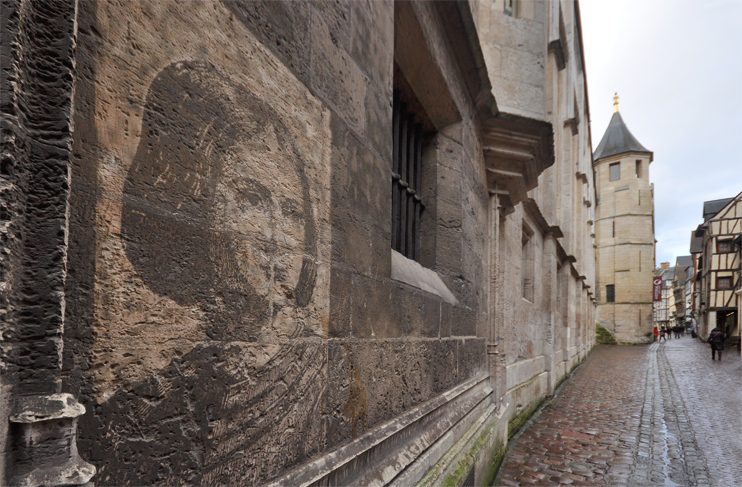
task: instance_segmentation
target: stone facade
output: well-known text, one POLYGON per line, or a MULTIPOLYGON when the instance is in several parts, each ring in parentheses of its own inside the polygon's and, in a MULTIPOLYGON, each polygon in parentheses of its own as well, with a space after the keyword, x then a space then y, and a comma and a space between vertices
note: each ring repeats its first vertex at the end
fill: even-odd
POLYGON ((40 486, 53 461, 29 453, 20 425, 65 418, 61 465, 77 469, 74 483, 85 483, 95 472, 77 453, 96 467, 96 485, 248 484, 301 485, 440 484, 472 475, 478 485, 490 481, 509 435, 593 347, 595 314, 594 186, 579 10, 575 1, 493 2, 179 2, 61 1, 50 22, 26 0, 8 0, 13 22, 1 54, 13 69, 3 71, 2 247, 3 399, 0 409, 11 416, 0 441, 6 459, 1 481, 40 486), (425 206, 419 223, 420 255, 416 262, 391 249, 393 162, 396 96, 402 97, 423 132, 420 196, 425 206), (29 65, 28 49, 54 58, 38 66, 29 65), (55 51, 33 44, 46 36, 62 39, 55 51))
POLYGON ((613 333, 618 342, 640 343, 651 340, 653 323, 652 280, 655 266, 654 203, 653 186, 649 181, 649 167, 654 155, 645 149, 636 141, 623 123, 616 104, 616 109, 608 129, 594 155, 596 184, 598 201, 596 212, 597 278, 598 292, 597 321, 613 333))

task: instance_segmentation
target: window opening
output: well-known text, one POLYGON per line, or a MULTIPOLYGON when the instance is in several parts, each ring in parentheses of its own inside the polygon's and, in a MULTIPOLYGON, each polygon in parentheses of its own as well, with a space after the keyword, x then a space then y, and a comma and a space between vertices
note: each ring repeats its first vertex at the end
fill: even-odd
POLYGON ((642 176, 642 167, 641 160, 636 160, 636 178, 641 178, 642 176))
POLYGON ((717 253, 728 253, 732 251, 732 240, 718 240, 717 243, 717 253))
POLYGON ((612 303, 615 302, 615 285, 606 285, 606 302, 612 303))
POLYGON ((610 172, 610 176, 609 180, 612 181, 616 181, 620 179, 620 163, 613 163, 615 164, 610 164, 609 168, 610 172))
POLYGON ((730 277, 721 277, 717 278, 717 289, 732 289, 732 278, 730 277))
POLYGON ((533 232, 524 222, 523 226, 522 237, 522 263, 521 267, 522 275, 522 297, 532 302, 534 301, 534 251, 533 232))
POLYGON ((392 182, 392 247, 406 257, 415 260, 419 260, 420 246, 419 238, 420 232, 420 219, 425 207, 421 194, 422 178, 422 141, 423 137, 422 124, 416 121, 415 115, 409 111, 408 104, 401 101, 399 91, 395 90, 393 101, 393 159, 392 182))
POLYGON ((517 0, 505 0, 504 3, 504 11, 507 15, 515 17, 517 13, 517 0))
POLYGON ((612 237, 615 238, 615 226, 616 228, 615 220, 613 220, 612 223, 612 237))

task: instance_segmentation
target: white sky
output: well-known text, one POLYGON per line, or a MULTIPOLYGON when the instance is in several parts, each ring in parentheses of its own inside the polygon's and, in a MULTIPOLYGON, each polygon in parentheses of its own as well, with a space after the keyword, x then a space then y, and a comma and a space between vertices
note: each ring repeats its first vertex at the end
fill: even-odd
POLYGON ((742 191, 742 0, 580 0, 590 108, 593 151, 598 146, 613 113, 612 96, 617 90, 622 118, 637 140, 654 153, 654 161, 650 167, 650 181, 654 183, 657 250, 657 263, 668 261, 674 266, 676 256, 689 254, 690 232, 702 222, 703 201, 735 196, 742 191))

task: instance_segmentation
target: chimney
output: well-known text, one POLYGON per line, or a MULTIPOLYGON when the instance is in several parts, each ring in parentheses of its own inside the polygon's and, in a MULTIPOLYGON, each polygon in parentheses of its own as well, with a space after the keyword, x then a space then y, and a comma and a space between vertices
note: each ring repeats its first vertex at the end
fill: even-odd
POLYGON ((669 268, 669 262, 664 262, 662 263, 661 264, 661 268, 669 268))

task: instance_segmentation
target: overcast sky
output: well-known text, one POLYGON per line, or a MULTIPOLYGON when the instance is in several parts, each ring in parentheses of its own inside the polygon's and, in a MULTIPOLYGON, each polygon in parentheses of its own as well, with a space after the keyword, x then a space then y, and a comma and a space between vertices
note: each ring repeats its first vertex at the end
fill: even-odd
POLYGON ((613 113, 612 98, 615 91, 620 95, 619 107, 623 120, 639 142, 654 153, 654 161, 650 166, 650 181, 654 183, 657 250, 657 264, 668 260, 673 265, 677 256, 689 254, 690 232, 702 222, 703 201, 732 197, 742 191, 742 0, 580 0, 591 119, 593 151, 598 146, 613 113))

